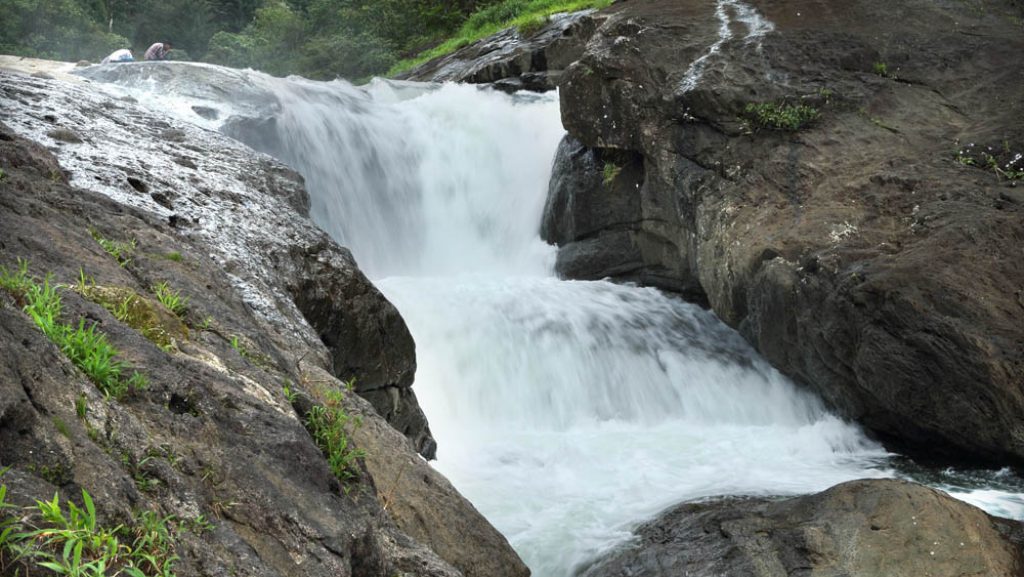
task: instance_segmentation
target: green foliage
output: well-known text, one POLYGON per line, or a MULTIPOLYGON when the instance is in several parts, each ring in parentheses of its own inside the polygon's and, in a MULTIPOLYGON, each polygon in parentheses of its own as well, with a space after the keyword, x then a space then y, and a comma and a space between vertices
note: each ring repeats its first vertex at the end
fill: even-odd
POLYGON ((77 417, 82 420, 86 419, 88 412, 88 400, 87 396, 83 393, 78 396, 75 401, 75 407, 77 417))
POLYGON ((334 391, 325 394, 326 399, 324 404, 313 407, 306 417, 306 427, 325 456, 334 475, 344 483, 358 478, 359 474, 358 460, 366 456, 365 451, 354 447, 349 438, 349 430, 362 424, 359 419, 353 419, 342 407, 342 393, 334 391))
POLYGON ((887 64, 884 62, 875 62, 873 65, 873 71, 876 75, 884 77, 889 77, 889 74, 887 64))
POLYGON ((603 170, 603 183, 605 187, 610 187, 621 172, 622 168, 614 163, 610 162, 605 162, 603 170))
POLYGON ((399 61, 387 71, 387 75, 392 76, 413 68, 434 58, 448 54, 474 42, 508 28, 518 28, 523 27, 528 31, 541 19, 545 19, 555 13, 576 11, 593 8, 600 9, 610 5, 613 0, 502 0, 479 9, 470 16, 454 35, 442 43, 413 57, 399 61))
POLYGON ((167 282, 162 282, 155 285, 151 288, 157 298, 166 308, 179 317, 183 317, 187 310, 189 299, 181 296, 179 291, 170 288, 167 282))
POLYGON ((183 262, 183 257, 181 253, 177 251, 173 251, 162 255, 162 258, 169 261, 178 262, 183 262))
MULTIPOLYGON (((612 0, 0 0, 0 52, 69 60, 97 60, 118 48, 132 48, 139 59, 152 42, 169 41, 175 45, 171 59, 186 59, 191 55, 213 63, 242 67, 254 67, 277 75, 296 74, 325 80, 339 76, 356 79, 383 73, 402 59, 431 47, 429 57, 444 54, 504 28, 515 27, 525 36, 538 30, 552 13, 608 6, 612 0)), ((412 61, 402 61, 398 69, 410 68, 412 61)))
POLYGON ((16 574, 38 568, 71 577, 104 577, 125 575, 129 577, 174 577, 174 565, 178 559, 174 552, 173 518, 146 511, 136 515, 131 526, 106 527, 98 522, 95 506, 89 493, 82 490, 82 508, 69 501, 64 507, 56 493, 51 501, 37 501, 36 506, 26 508, 22 517, 10 517, 3 513, 17 508, 5 502, 6 486, 0 486, 0 560, 17 566, 16 574))
POLYGON ((90 234, 104 250, 106 252, 116 259, 121 266, 125 267, 131 263, 137 244, 135 239, 128 241, 113 241, 104 237, 97 229, 90 229, 90 234))
MULTIPOLYGON (((108 342, 105 334, 97 331, 95 323, 87 326, 84 318, 80 319, 77 326, 61 322, 62 305, 61 298, 47 276, 41 284, 34 282, 28 274, 27 263, 20 261, 18 271, 11 273, 5 269, 0 270, 0 285, 17 287, 26 303, 23 309, 48 338, 81 370, 88 376, 107 397, 120 398, 132 388, 141 389, 147 385, 146 378, 136 371, 127 377, 121 376, 129 365, 114 358, 120 353, 108 342)), ((80 282, 86 282, 83 273, 80 282)))
POLYGON ((0 0, 0 53, 75 61, 82 59, 98 60, 117 49, 130 46, 126 37, 106 31, 89 8, 90 2, 82 0, 0 0))
POLYGON ((294 404, 298 397, 298 393, 290 380, 286 380, 283 386, 283 392, 286 399, 290 404, 294 404))
POLYGON ((789 131, 797 131, 813 123, 820 115, 819 111, 813 107, 805 105, 792 105, 784 103, 748 103, 744 109, 743 114, 744 118, 756 128, 789 131))

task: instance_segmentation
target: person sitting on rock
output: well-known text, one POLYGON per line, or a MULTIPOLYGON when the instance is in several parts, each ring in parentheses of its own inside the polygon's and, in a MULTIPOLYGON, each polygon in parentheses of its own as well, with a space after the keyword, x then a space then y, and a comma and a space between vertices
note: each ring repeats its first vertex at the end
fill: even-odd
POLYGON ((124 48, 115 51, 101 61, 102 64, 125 62, 133 62, 134 60, 133 54, 130 49, 124 48))
POLYGON ((144 59, 148 61, 153 60, 166 60, 169 53, 173 47, 171 42, 157 42, 150 46, 145 53, 144 59))

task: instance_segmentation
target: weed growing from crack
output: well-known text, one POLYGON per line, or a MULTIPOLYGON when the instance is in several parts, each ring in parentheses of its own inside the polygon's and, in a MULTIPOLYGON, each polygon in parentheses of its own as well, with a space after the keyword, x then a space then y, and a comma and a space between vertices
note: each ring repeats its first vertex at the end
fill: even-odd
POLYGON ((178 559, 174 552, 175 542, 174 520, 172 516, 162 517, 151 510, 136 514, 131 525, 105 526, 98 522, 94 503, 88 491, 82 490, 82 508, 69 501, 63 505, 56 493, 51 501, 36 501, 36 506, 24 508, 20 514, 10 515, 19 508, 6 502, 6 485, 0 485, 0 568, 8 564, 17 568, 15 575, 33 568, 39 568, 61 575, 80 577, 123 575, 130 577, 174 577, 174 566, 178 559))
MULTIPOLYGON (((96 330, 97 324, 86 325, 85 319, 80 319, 77 325, 61 323, 62 303, 56 287, 50 283, 51 278, 48 274, 41 283, 36 283, 28 273, 28 263, 20 260, 18 269, 13 272, 0 266, 0 286, 25 302, 23 310, 52 342, 81 370, 87 375, 108 398, 121 398, 131 389, 143 389, 149 384, 145 376, 135 370, 127 378, 123 374, 130 368, 127 363, 114 359, 120 353, 107 339, 105 334, 96 330)), ((85 275, 81 274, 81 282, 85 282, 85 275)))
POLYGON ((614 163, 610 162, 605 162, 603 170, 603 183, 605 187, 610 187, 621 172, 622 168, 614 163))
POLYGON ((343 394, 338 391, 329 391, 324 394, 326 398, 324 404, 313 407, 307 415, 305 424, 307 429, 327 459, 332 472, 343 484, 358 478, 360 473, 357 460, 366 457, 366 451, 353 446, 349 437, 350 430, 361 425, 361 419, 350 416, 342 407, 343 394))
POLYGON ((180 318, 183 317, 187 310, 189 298, 181 296, 180 292, 170 287, 166 281, 153 285, 151 289, 159 301, 170 311, 180 318))
POLYGON ((805 105, 794 105, 783 103, 748 103, 744 109, 742 116, 756 128, 786 131, 797 131, 808 126, 820 117, 820 113, 816 108, 805 105))
POLYGON ((103 250, 116 259, 120 266, 125 267, 131 263, 135 251, 137 247, 137 241, 134 239, 126 242, 122 241, 114 241, 106 238, 97 230, 91 227, 90 234, 103 249, 103 250))

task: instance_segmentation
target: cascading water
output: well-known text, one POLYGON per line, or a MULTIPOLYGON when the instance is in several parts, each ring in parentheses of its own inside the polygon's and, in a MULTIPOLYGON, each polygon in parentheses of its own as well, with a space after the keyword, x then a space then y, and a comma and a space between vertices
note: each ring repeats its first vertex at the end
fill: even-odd
POLYGON ((403 314, 417 342, 419 367, 415 387, 440 445, 437 465, 509 538, 537 576, 563 576, 628 535, 629 524, 679 500, 726 493, 801 493, 819 490, 851 478, 883 474, 872 466, 885 453, 759 360, 739 338, 708 313, 653 290, 596 282, 561 282, 550 274, 554 249, 539 241, 538 230, 554 153, 563 132, 555 96, 516 98, 467 86, 446 85, 405 99, 380 82, 357 107, 340 105, 339 95, 351 89, 292 82, 277 87, 280 102, 292 102, 277 115, 276 130, 284 158, 308 177, 317 222, 353 249, 358 261, 403 314))
MULTIPOLYGON (((538 577, 563 577, 629 536, 629 527, 674 502, 723 494, 793 494, 817 491, 847 479, 889 475, 883 450, 764 363, 742 339, 707 312, 654 290, 599 282, 560 281, 551 274, 554 249, 539 240, 538 229, 554 152, 562 133, 555 96, 513 97, 468 86, 414 86, 377 82, 364 90, 345 84, 276 79, 246 71, 244 82, 263 97, 243 100, 247 111, 273 115, 274 122, 256 131, 224 128, 296 167, 307 179, 315 221, 355 253, 360 265, 401 311, 417 343, 416 390, 439 444, 437 467, 506 535, 538 577)), ((163 109, 184 110, 181 99, 225 107, 192 88, 150 90, 137 78, 127 84, 141 100, 154 99, 163 109)), ((1024 515, 1019 498, 1006 491, 965 496, 1002 514, 1024 515)))

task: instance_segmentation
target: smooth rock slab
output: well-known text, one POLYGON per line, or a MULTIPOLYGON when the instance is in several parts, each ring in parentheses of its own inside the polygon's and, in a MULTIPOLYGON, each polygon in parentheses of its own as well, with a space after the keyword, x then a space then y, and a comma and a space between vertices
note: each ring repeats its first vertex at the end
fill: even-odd
POLYGON ((841 484, 819 494, 783 500, 731 499, 719 502, 681 505, 637 529, 638 542, 630 549, 615 554, 584 571, 583 577, 651 577, 658 576, 831 577, 852 576, 907 577, 1017 577, 1024 569, 1019 538, 1020 523, 994 518, 939 491, 907 482, 891 480, 862 480, 841 484))

